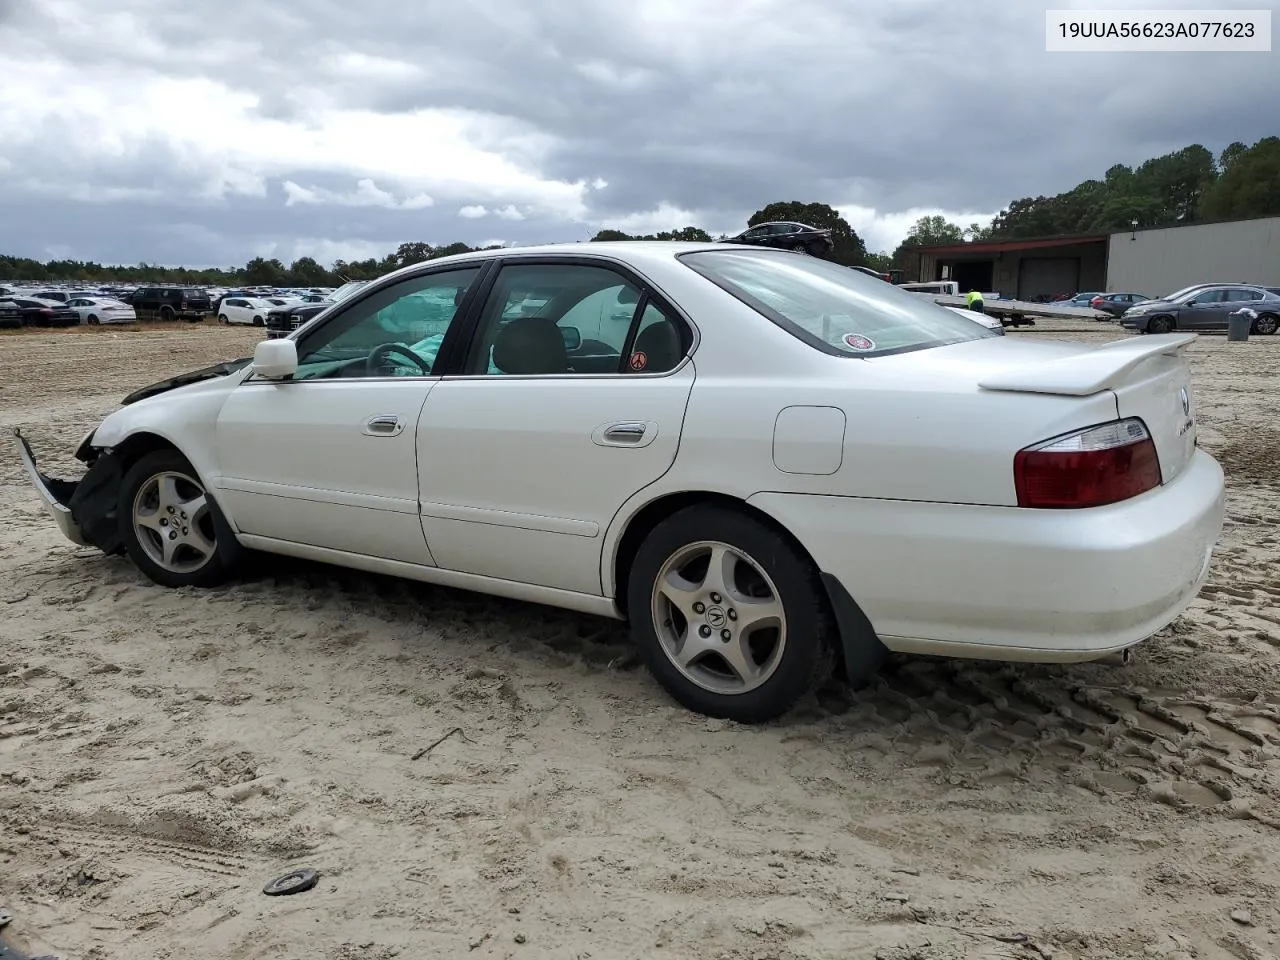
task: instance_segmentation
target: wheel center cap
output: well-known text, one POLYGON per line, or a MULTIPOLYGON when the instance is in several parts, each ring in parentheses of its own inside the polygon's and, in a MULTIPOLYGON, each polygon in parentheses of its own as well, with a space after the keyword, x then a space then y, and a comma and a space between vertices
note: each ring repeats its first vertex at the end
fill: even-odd
POLYGON ((714 629, 719 629, 723 627, 727 620, 727 616, 723 608, 719 606, 708 606, 705 613, 705 619, 707 624, 714 629))

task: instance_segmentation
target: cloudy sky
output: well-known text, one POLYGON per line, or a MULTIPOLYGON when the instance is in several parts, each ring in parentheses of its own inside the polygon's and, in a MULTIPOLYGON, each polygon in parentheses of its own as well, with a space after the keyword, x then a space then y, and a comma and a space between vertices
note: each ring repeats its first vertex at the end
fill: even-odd
MULTIPOLYGON (((1119 162, 1133 163, 1198 141, 1216 152, 1228 142, 1280 134, 1280 54, 1046 54, 1044 8, 1033 0, 903 0, 882 4, 804 0, 389 0, 0 0, 0 253, 194 265, 239 265, 254 255, 351 259, 384 254, 405 240, 525 243, 585 239, 604 226, 638 233, 695 224, 714 232, 741 230, 750 213, 773 200, 819 200, 839 208, 873 250, 892 249, 921 214, 941 212, 959 222, 988 219, 1013 197, 1058 192, 1119 162)), ((1174 3, 1092 1, 1074 7, 1157 7, 1174 3)))

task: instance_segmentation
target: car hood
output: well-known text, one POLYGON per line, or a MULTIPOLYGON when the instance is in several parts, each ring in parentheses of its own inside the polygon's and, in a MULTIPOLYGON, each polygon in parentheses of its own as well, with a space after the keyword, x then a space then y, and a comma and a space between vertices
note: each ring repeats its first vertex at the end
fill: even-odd
POLYGON ((123 405, 128 405, 178 388, 232 374, 242 369, 252 361, 252 357, 244 357, 219 363, 175 376, 144 387, 129 394, 121 401, 123 405))

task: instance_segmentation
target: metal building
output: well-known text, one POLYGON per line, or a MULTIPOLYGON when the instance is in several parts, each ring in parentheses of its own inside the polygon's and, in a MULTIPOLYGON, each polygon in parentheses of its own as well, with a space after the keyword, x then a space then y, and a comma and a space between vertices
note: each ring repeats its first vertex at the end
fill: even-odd
POLYGON ((1156 297, 1198 282, 1235 281, 1280 285, 1280 216, 1103 234, 1047 237, 1021 240, 981 241, 916 248, 916 265, 908 265, 908 274, 921 281, 956 280, 963 290, 997 291, 1005 297, 1028 300, 1089 291, 1137 292, 1156 297))
POLYGON ((1238 282, 1280 285, 1280 217, 1262 218, 1190 225, 1112 234, 1109 243, 1106 284, 1108 290, 1138 292, 1159 296, 1196 283, 1219 282, 1238 282))

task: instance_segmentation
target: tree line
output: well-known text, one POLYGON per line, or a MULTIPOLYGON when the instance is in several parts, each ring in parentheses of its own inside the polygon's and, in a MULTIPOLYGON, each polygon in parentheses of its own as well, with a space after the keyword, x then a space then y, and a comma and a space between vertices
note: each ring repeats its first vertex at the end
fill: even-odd
MULTIPOLYGON (((1017 198, 999 212, 989 226, 953 224, 941 216, 921 217, 895 251, 870 253, 854 228, 830 204, 783 200, 768 204, 748 218, 747 226, 775 220, 793 220, 832 230, 834 243, 831 259, 847 265, 863 265, 882 270, 912 266, 918 246, 990 239, 1022 239, 1062 234, 1101 233, 1258 216, 1280 215, 1280 137, 1259 138, 1251 147, 1234 141, 1217 156, 1198 143, 1134 166, 1112 165, 1100 179, 1089 179, 1058 195, 1017 198)), ((0 281, 127 283, 162 282, 208 285, 336 286, 349 280, 368 280, 410 264, 477 249, 460 242, 439 246, 420 241, 404 243, 384 257, 323 265, 305 256, 286 266, 280 259, 254 258, 240 268, 198 269, 140 264, 128 266, 69 260, 38 261, 30 258, 0 255, 0 281)), ((617 230, 600 230, 590 241, 637 239, 709 241, 715 238, 699 226, 644 235, 629 235, 617 230)))

